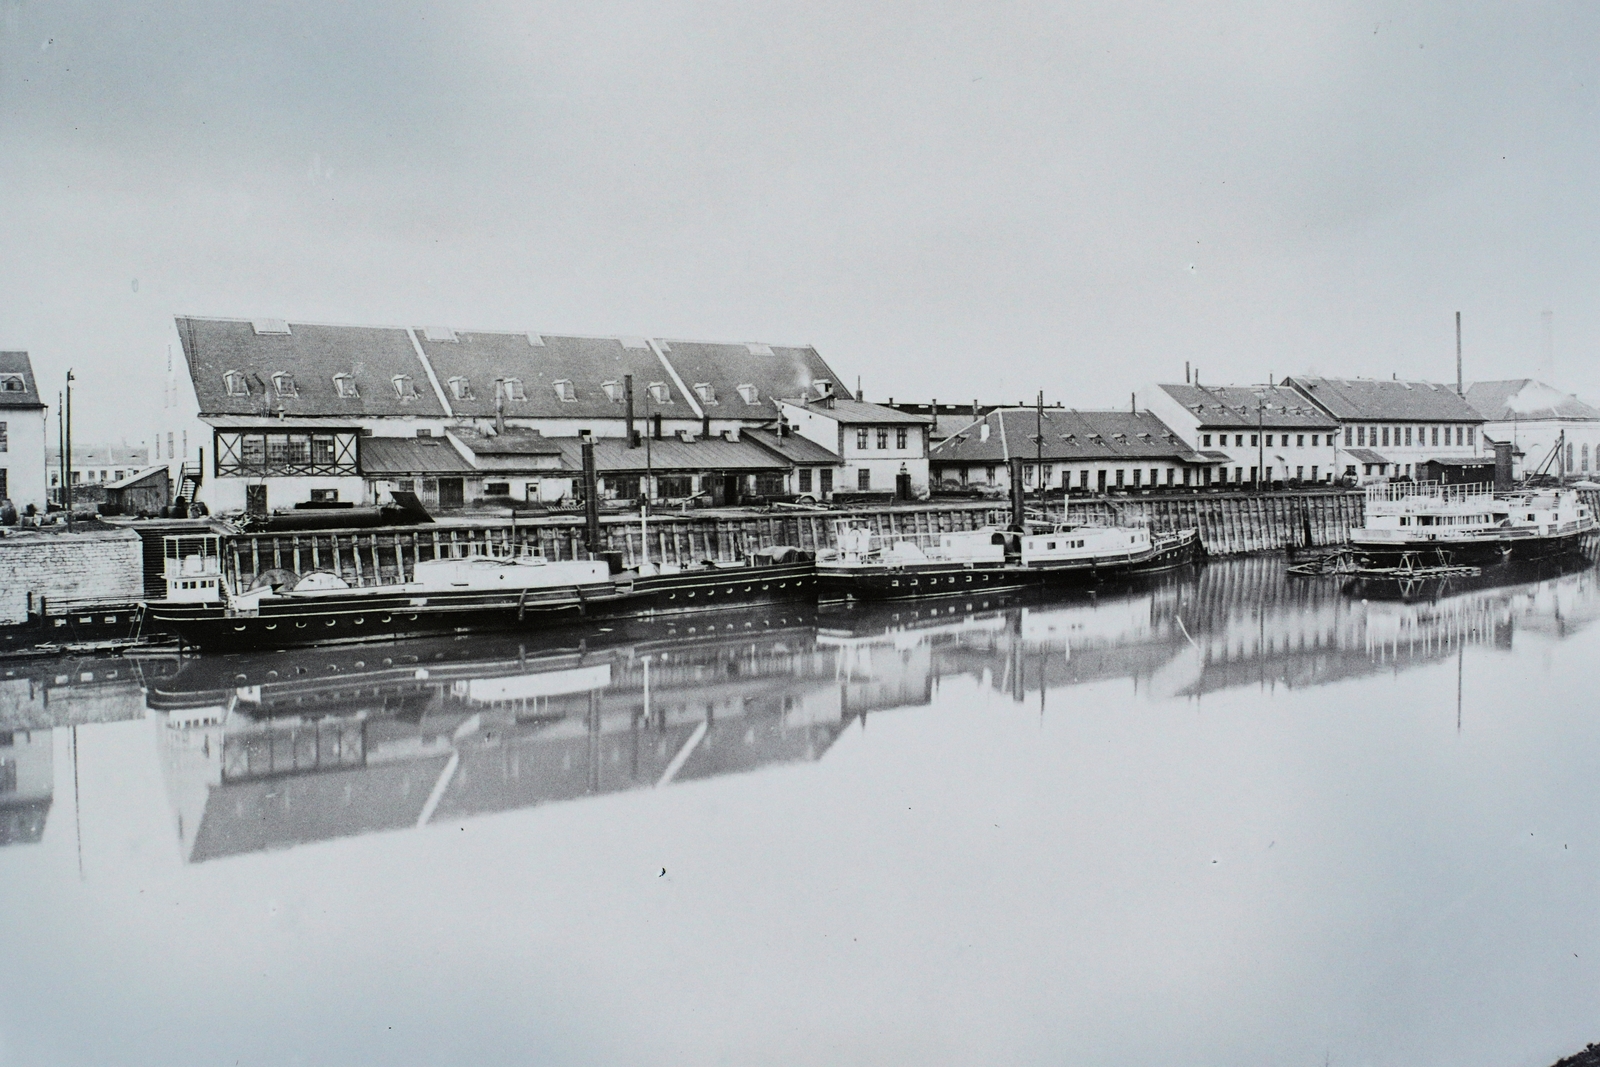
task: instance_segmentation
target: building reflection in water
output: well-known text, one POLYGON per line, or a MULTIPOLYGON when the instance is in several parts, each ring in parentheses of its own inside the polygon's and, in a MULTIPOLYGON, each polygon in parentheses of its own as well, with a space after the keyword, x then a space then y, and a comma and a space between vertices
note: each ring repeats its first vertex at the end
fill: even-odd
POLYGON ((793 763, 819 759, 852 723, 874 711, 930 704, 940 680, 966 675, 1021 700, 1056 688, 1124 678, 1155 699, 1194 698, 1237 686, 1300 687, 1450 658, 1468 644, 1510 645, 1518 629, 1558 639, 1589 623, 1600 610, 1594 568, 1519 573, 1442 587, 1384 588, 1286 576, 1281 557, 1228 561, 1129 587, 1044 597, 1036 591, 869 609, 812 610, 793 606, 669 621, 639 621, 539 637, 425 641, 277 654, 196 658, 146 686, 160 735, 164 775, 186 859, 194 861, 793 763))

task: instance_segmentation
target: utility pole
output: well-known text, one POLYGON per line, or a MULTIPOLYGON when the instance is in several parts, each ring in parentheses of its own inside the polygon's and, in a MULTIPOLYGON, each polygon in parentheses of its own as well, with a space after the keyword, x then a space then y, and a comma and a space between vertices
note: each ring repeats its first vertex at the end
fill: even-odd
POLYGON ((70 528, 72 521, 72 460, 71 456, 72 438, 71 404, 72 384, 76 379, 70 367, 66 375, 64 410, 64 444, 63 459, 65 466, 65 474, 63 484, 63 498, 67 524, 70 528))
POLYGON ((58 391, 58 472, 61 488, 58 503, 65 505, 65 487, 67 476, 67 462, 65 428, 66 427, 64 401, 64 391, 58 391))
POLYGON ((1264 458, 1264 416, 1265 398, 1258 398, 1258 432, 1257 436, 1258 446, 1258 458, 1257 475, 1255 485, 1257 491, 1261 490, 1263 477, 1265 473, 1264 458))
POLYGON ((1036 469, 1039 482, 1039 504, 1041 516, 1047 517, 1047 502, 1044 470, 1042 461, 1043 451, 1043 434, 1042 430, 1043 408, 1043 395, 1041 390, 1037 393, 1036 412, 1036 469))

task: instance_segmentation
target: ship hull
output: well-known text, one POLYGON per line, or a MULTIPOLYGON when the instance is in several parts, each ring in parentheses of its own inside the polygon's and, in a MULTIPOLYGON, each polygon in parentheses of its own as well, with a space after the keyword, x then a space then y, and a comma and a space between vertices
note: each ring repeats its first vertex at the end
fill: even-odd
POLYGON ((1595 535, 1592 529, 1553 535, 1541 535, 1518 532, 1489 531, 1484 536, 1432 540, 1376 541, 1363 540, 1358 533, 1352 535, 1352 550, 1372 567, 1474 566, 1488 567, 1506 564, 1534 562, 1584 554, 1587 541, 1595 535))
POLYGON ((412 594, 407 592, 334 591, 325 596, 263 599, 258 615, 232 615, 222 604, 174 604, 158 601, 149 604, 151 622, 177 633, 185 643, 207 651, 228 652, 280 649, 478 633, 546 629, 588 617, 623 618, 675 614, 803 599, 815 596, 815 563, 809 561, 733 568, 707 568, 638 578, 633 581, 539 590, 412 594))

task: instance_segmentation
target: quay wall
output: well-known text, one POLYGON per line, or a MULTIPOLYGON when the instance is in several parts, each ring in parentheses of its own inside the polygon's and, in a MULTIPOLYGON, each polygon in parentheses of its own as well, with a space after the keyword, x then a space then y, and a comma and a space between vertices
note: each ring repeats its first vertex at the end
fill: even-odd
POLYGON ((97 598, 122 598, 130 602, 144 598, 141 540, 133 530, 100 528, 81 532, 17 531, 0 538, 0 626, 26 622, 30 609, 37 612, 42 598, 52 601, 97 598))
MULTIPOLYGON (((498 520, 469 525, 442 524, 369 530, 239 534, 224 542, 224 568, 236 589, 248 588, 258 576, 273 568, 300 574, 319 569, 334 572, 353 585, 373 585, 408 580, 417 561, 462 554, 487 544, 536 546, 549 559, 587 559, 582 518, 559 517, 524 521, 498 520)), ((907 507, 739 515, 688 512, 652 514, 644 531, 637 517, 603 517, 601 527, 604 550, 621 552, 625 566, 635 565, 646 553, 650 562, 689 563, 704 560, 733 560, 756 548, 787 544, 810 551, 833 546, 834 523, 843 518, 859 519, 883 535, 925 535, 979 528, 1005 510, 992 502, 955 502, 907 507)), ((1204 494, 1076 500, 1068 502, 1068 520, 1146 522, 1157 533, 1197 527, 1209 554, 1220 556, 1292 548, 1337 546, 1347 541, 1349 529, 1362 523, 1364 498, 1360 492, 1312 491, 1263 494, 1204 494)), ((1052 518, 1060 519, 1060 501, 1052 501, 1052 518)))

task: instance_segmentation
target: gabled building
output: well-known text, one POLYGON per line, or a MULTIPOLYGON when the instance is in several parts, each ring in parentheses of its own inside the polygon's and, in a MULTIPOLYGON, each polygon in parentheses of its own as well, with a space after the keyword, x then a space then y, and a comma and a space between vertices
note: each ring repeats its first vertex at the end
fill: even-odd
POLYGON ((839 457, 843 483, 835 485, 835 491, 894 493, 920 499, 928 496, 930 490, 928 433, 932 420, 926 416, 909 414, 895 409, 848 398, 828 395, 819 398, 783 399, 778 404, 782 418, 799 434, 839 457))
MULTIPOLYGON (((189 317, 175 320, 202 423, 212 427, 211 455, 198 455, 206 477, 199 496, 215 511, 243 509, 247 483, 267 484, 271 507, 315 499, 366 502, 407 482, 432 506, 447 507, 480 499, 554 499, 571 494, 564 449, 540 444, 549 466, 530 462, 531 454, 494 452, 516 440, 621 439, 632 429, 637 437, 714 439, 773 422, 778 412, 776 397, 831 394, 837 376, 812 348, 613 337, 599 338, 420 327, 369 327, 189 317), (430 447, 380 447, 369 462, 364 456, 370 440, 398 438, 444 438, 449 430, 460 460, 486 477, 476 478, 430 447)), ((709 474, 718 470, 713 456, 696 469, 709 474)))
POLYGON ((0 500, 10 499, 20 514, 31 504, 39 513, 46 510, 48 501, 46 485, 46 406, 42 401, 28 353, 20 351, 0 352, 0 500))
POLYGON ((1340 429, 1339 463, 1343 474, 1362 482, 1379 478, 1418 478, 1421 466, 1431 460, 1452 462, 1479 457, 1486 452, 1479 436, 1484 417, 1450 386, 1422 381, 1289 377, 1282 382, 1338 421, 1340 429))
POLYGON ((953 488, 986 488, 1009 492, 1011 458, 1021 459, 1024 489, 1035 490, 1042 484, 1049 489, 1095 492, 1204 485, 1214 460, 1196 451, 1160 419, 1148 411, 1083 411, 1053 408, 1018 407, 995 409, 936 444, 929 458, 935 485, 953 488))
POLYGON ((1511 443, 1516 473, 1532 472, 1550 459, 1548 473, 1588 478, 1600 471, 1600 410, 1545 383, 1526 378, 1473 383, 1466 388, 1466 399, 1485 420, 1480 432, 1492 441, 1511 443), (1551 456, 1558 442, 1563 445, 1561 451, 1551 456))
POLYGON ((1154 384, 1137 391, 1136 401, 1173 429, 1192 448, 1208 457, 1199 485, 1219 483, 1238 486, 1327 483, 1338 474, 1338 421, 1299 393, 1285 386, 1208 386, 1185 384, 1154 384))

